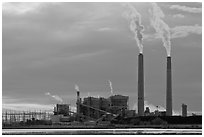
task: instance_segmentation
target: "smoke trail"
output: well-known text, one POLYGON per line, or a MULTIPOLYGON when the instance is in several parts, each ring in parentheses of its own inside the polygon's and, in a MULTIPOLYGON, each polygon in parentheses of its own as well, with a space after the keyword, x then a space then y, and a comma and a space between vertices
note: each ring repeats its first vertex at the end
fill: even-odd
MULTIPOLYGON (((152 112, 153 112, 158 109, 160 111, 166 111, 165 107, 164 107, 160 105, 157 107, 156 105, 152 104, 145 100, 144 103, 144 107, 146 107, 144 108, 149 107, 151 113, 152 112)), ((138 110, 138 106, 137 103, 135 103, 132 108, 134 110, 138 110)), ((179 115, 179 111, 177 111, 173 110, 173 115, 179 115)))
MULTIPOLYGON (((166 109, 162 106, 159 105, 157 108, 157 106, 152 104, 145 100, 144 103, 144 107, 149 107, 151 112, 153 112, 158 109, 160 111, 165 111, 166 109)), ((139 109, 137 108, 138 106, 136 102, 133 107, 134 111, 135 110, 139 109)))
POLYGON ((139 12, 129 3, 123 5, 126 6, 127 6, 129 10, 124 14, 127 19, 129 20, 130 24, 130 29, 134 34, 135 39, 137 44, 139 48, 139 52, 142 53, 143 53, 143 47, 142 43, 143 35, 142 31, 144 30, 144 26, 142 25, 141 24, 141 16, 139 12))
POLYGON ((112 82, 109 80, 108 80, 110 88, 110 91, 112 95, 113 93, 112 82))
POLYGON ((78 85, 75 84, 75 90, 78 91, 79 91, 79 89, 78 85))
POLYGON ((165 111, 166 109, 162 106, 158 105, 160 106, 156 106, 152 104, 147 101, 144 101, 144 103, 145 107, 149 107, 151 111, 154 111, 158 109, 160 111, 165 111))
POLYGON ((70 110, 73 112, 77 112, 77 108, 74 106, 70 106, 70 110))
POLYGON ((60 96, 50 94, 48 91, 47 93, 44 94, 48 96, 49 96, 62 103, 63 102, 62 98, 58 97, 60 96))
POLYGON ((163 45, 166 49, 167 53, 167 56, 170 56, 171 50, 170 34, 170 29, 168 25, 161 19, 165 17, 165 16, 163 12, 159 6, 155 3, 151 3, 151 4, 153 8, 152 12, 151 10, 150 13, 151 14, 152 14, 151 24, 162 39, 163 43, 163 45))

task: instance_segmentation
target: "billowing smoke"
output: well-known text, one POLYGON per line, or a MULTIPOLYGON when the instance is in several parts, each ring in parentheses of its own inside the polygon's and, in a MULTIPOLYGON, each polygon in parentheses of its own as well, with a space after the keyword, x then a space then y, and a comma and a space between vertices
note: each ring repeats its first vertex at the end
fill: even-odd
POLYGON ((76 113, 77 112, 77 108, 74 106, 70 106, 70 111, 71 111, 76 113))
POLYGON ((170 29, 168 25, 161 19, 165 17, 165 16, 163 12, 159 6, 155 3, 151 3, 151 4, 153 8, 151 12, 150 10, 150 14, 152 14, 151 24, 154 28, 158 34, 161 39, 162 37, 163 45, 166 49, 167 53, 167 56, 170 56, 171 50, 170 34, 170 29))
POLYGON ((79 91, 79 89, 78 85, 75 84, 75 90, 78 91, 79 91))
MULTIPOLYGON (((164 111, 167 109, 163 108, 165 107, 159 106, 158 107, 152 104, 147 101, 144 101, 144 105, 145 109, 147 107, 149 107, 151 112, 153 112, 158 109, 160 111, 164 111)), ((137 109, 138 106, 136 102, 133 107, 133 109, 137 110, 138 108, 137 109)))
MULTIPOLYGON (((160 105, 156 106, 157 105, 152 104, 145 100, 144 103, 144 107, 146 107, 144 108, 149 107, 150 111, 151 112, 155 112, 155 110, 162 111, 166 111, 165 107, 164 107, 160 105)), ((132 109, 135 110, 139 109, 137 108, 138 106, 136 102, 135 104, 134 104, 132 109)), ((179 112, 178 112, 174 110, 173 111, 174 116, 175 115, 179 115, 179 112)))
POLYGON ((50 94, 50 92, 46 92, 48 93, 45 93, 45 95, 49 96, 56 100, 57 102, 58 100, 61 104, 63 102, 62 98, 58 97, 60 96, 50 94))
POLYGON ((112 95, 113 93, 112 82, 109 80, 108 80, 110 88, 110 91, 112 95))
POLYGON ((139 48, 139 52, 142 53, 143 53, 143 47, 142 43, 143 35, 142 31, 144 30, 144 26, 142 25, 141 24, 141 16, 139 12, 129 3, 125 4, 124 6, 128 7, 128 11, 126 11, 124 15, 128 20, 130 24, 130 29, 134 34, 135 39, 137 44, 139 48))
POLYGON ((147 101, 144 101, 144 105, 145 107, 149 107, 151 111, 154 111, 158 109, 160 111, 165 111, 166 109, 162 106, 158 105, 160 106, 156 106, 152 104, 147 101))

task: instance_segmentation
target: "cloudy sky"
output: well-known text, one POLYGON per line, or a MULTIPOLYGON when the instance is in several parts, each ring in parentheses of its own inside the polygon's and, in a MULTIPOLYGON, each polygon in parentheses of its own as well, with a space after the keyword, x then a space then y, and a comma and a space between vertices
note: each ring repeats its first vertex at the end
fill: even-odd
MULTIPOLYGON (((90 96, 98 96, 109 97, 111 93, 108 80, 112 81, 113 91, 114 94, 128 95, 130 109, 136 109, 137 97, 137 70, 139 49, 134 38, 134 34, 130 30, 129 23, 125 16, 125 14, 128 9, 123 3, 3 3, 2 26, 3 33, 2 34, 2 91, 3 109, 13 109, 17 110, 24 109, 39 109, 37 110, 47 109, 52 110, 53 105, 63 100, 63 103, 68 103, 75 107, 76 95, 75 84, 77 84, 81 92, 81 97, 90 96)), ((169 27, 171 35, 172 76, 173 96, 173 110, 177 113, 181 113, 181 103, 187 104, 190 112, 202 112, 202 10, 202 3, 157 3, 163 12, 165 16, 163 20, 169 27)), ((158 105, 160 109, 165 108, 166 64, 166 51, 163 45, 162 40, 157 34, 150 22, 152 5, 149 3, 130 3, 141 15, 141 22, 144 27, 143 36, 143 45, 145 76, 145 104, 153 109, 158 105)))

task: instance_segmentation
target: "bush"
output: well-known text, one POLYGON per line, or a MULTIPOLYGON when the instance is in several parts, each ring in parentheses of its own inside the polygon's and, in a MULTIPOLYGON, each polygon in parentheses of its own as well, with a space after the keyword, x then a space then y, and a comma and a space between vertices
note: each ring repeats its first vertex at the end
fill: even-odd
POLYGON ((152 126, 153 125, 166 125, 167 123, 167 122, 158 117, 154 119, 151 121, 152 126))
POLYGON ((142 124, 146 125, 150 125, 150 122, 148 121, 144 121, 144 123, 142 124))
POLYGON ((131 119, 130 122, 130 124, 136 125, 140 125, 141 121, 138 119, 131 119))

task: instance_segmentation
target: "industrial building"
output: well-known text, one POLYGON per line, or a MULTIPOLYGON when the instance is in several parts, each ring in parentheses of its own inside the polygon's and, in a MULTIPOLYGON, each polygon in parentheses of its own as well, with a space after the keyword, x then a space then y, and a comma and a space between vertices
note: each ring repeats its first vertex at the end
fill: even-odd
POLYGON ((111 96, 109 97, 110 101, 110 112, 114 114, 123 114, 124 116, 125 111, 128 110, 128 103, 129 97, 127 96, 117 95, 113 95, 115 96, 111 96))
POLYGON ((131 113, 133 116, 135 111, 130 111, 129 113, 128 106, 128 102, 129 98, 128 96, 118 95, 113 95, 108 98, 98 97, 100 98, 92 97, 88 97, 84 98, 82 103, 81 104, 79 108, 80 108, 79 112, 84 115, 93 118, 99 118, 105 114, 111 114, 120 115, 124 115, 124 117, 127 113, 130 117, 131 113))
POLYGON ((69 116, 70 114, 69 109, 70 105, 68 104, 56 104, 56 107, 54 107, 54 115, 62 115, 69 116))
POLYGON ((56 106, 54 108, 54 115, 51 116, 51 120, 53 123, 62 122, 69 122, 73 120, 79 121, 83 121, 96 120, 94 121, 101 120, 106 120, 111 121, 109 120, 120 115, 126 117, 130 117, 135 116, 135 110, 129 110, 128 105, 129 98, 128 96, 118 95, 113 95, 107 98, 101 97, 84 97, 82 100, 80 97, 80 93, 78 90, 77 95, 77 103, 76 101, 77 108, 76 112, 72 112, 70 109, 70 105, 68 104, 56 104, 56 106))
POLYGON ((110 102, 108 99, 100 97, 100 98, 91 97, 87 97, 85 98, 84 99, 82 105, 80 107, 80 112, 84 115, 89 117, 98 119, 99 118, 105 113, 103 112, 101 112, 104 111, 109 112, 110 102), (86 107, 89 106, 91 107, 86 107), (101 111, 98 110, 103 110, 101 111), (93 109, 94 108, 96 109, 93 109))
POLYGON ((69 122, 70 120, 71 113, 70 109, 70 105, 68 104, 56 104, 56 106, 54 108, 54 115, 51 115, 51 120, 53 123, 62 122, 69 122))

